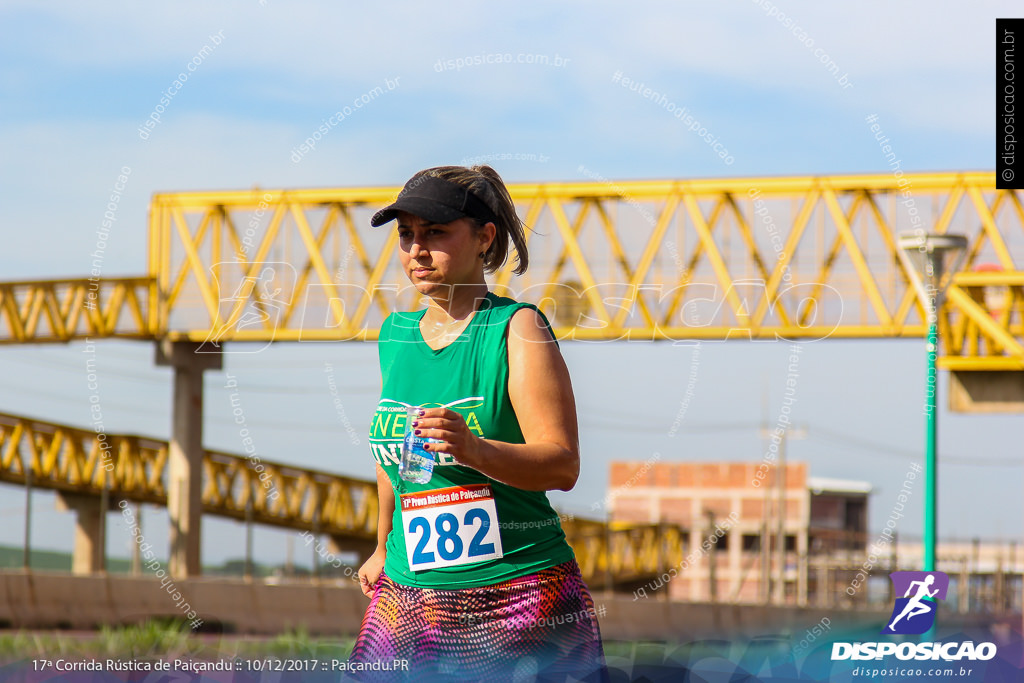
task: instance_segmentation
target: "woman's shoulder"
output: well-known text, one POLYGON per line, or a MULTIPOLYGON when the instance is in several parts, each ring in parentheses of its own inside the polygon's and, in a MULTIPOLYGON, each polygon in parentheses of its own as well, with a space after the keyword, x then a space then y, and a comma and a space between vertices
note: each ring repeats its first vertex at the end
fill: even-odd
POLYGON ((507 322, 509 331, 517 337, 530 341, 549 341, 554 337, 548 318, 535 304, 493 294, 493 305, 494 309, 503 321, 507 322))
POLYGON ((493 312, 510 317, 523 308, 531 308, 535 310, 539 310, 534 304, 527 302, 519 301, 513 298, 496 294, 493 292, 488 292, 488 299, 490 302, 490 308, 493 312))
POLYGON ((509 297, 500 295, 491 290, 486 293, 489 308, 495 310, 499 310, 509 306, 513 306, 519 303, 517 300, 509 297))

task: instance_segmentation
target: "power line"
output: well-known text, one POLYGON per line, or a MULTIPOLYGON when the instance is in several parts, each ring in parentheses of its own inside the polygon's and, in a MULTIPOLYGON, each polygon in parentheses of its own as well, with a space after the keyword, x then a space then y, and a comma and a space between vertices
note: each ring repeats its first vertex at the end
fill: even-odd
MULTIPOLYGON (((113 376, 123 380, 155 387, 170 388, 170 383, 162 377, 142 376, 121 371, 97 366, 95 372, 99 378, 113 376)), ((238 389, 253 393, 306 395, 310 393, 310 389, 292 386, 287 386, 256 383, 247 383, 238 387, 238 389)), ((51 369, 58 366, 81 371, 85 370, 84 364, 79 365, 66 363, 42 362, 34 362, 28 359, 15 362, 19 365, 29 365, 51 369)), ((369 393, 379 390, 379 385, 363 385, 348 387, 336 382, 339 392, 344 391, 352 393, 369 393)), ((221 378, 211 375, 204 375, 205 385, 216 385, 222 382, 221 378)))
MULTIPOLYGON (((894 455, 907 459, 922 458, 922 454, 915 450, 902 448, 825 428, 809 426, 807 436, 849 448, 857 447, 860 454, 871 456, 894 455)), ((636 432, 651 435, 651 422, 648 416, 647 421, 623 422, 605 417, 598 417, 592 412, 588 412, 589 418, 581 418, 579 423, 590 429, 601 431, 636 432)), ((718 433, 755 432, 764 426, 759 423, 695 423, 680 429, 679 435, 713 434, 718 433)), ((947 455, 940 454, 940 462, 950 465, 1002 467, 1017 467, 1024 466, 1024 458, 996 458, 992 457, 947 455)))
MULTIPOLYGON (((856 447, 861 455, 873 456, 894 455, 905 459, 921 458, 922 454, 917 450, 907 449, 822 427, 811 427, 807 436, 849 449, 856 447)), ((624 413, 616 410, 613 416, 598 416, 599 411, 580 409, 585 416, 579 419, 581 426, 597 431, 630 432, 651 435, 651 417, 625 413, 626 420, 615 420, 624 413)), ((755 432, 763 426, 759 423, 747 422, 723 422, 719 423, 693 423, 680 430, 680 435, 755 432)), ((977 456, 940 455, 940 461, 945 464, 967 466, 1010 467, 1024 466, 1024 458, 1000 458, 977 456)), ((346 430, 339 425, 328 425, 269 420, 251 420, 254 425, 271 430, 286 431, 297 430, 330 433, 346 430)), ((242 384, 237 389, 240 393, 296 395, 311 395, 310 389, 258 384, 242 384)), ((67 403, 82 404, 85 400, 33 387, 13 389, 17 392, 67 403)), ((164 411, 143 409, 139 404, 127 404, 107 399, 101 405, 156 418, 166 416, 164 411)), ((208 415, 204 420, 221 425, 235 424, 233 419, 208 415)), ((354 393, 366 393, 379 391, 378 386, 362 386, 350 389, 354 393)), ((139 377, 125 376, 126 379, 139 381, 139 377)), ((63 364, 80 370, 85 367, 63 364)), ((114 371, 103 371, 119 375, 124 374, 114 371)), ((151 383, 160 381, 153 377, 151 383)), ((28 362, 33 365, 47 365, 28 362)))
MULTIPOLYGON (((347 431, 340 424, 336 427, 322 424, 316 424, 258 419, 246 420, 257 427, 283 431, 315 431, 329 433, 334 433, 347 431)), ((137 404, 127 404, 114 401, 104 400, 99 404, 104 408, 114 408, 155 418, 169 419, 169 413, 162 411, 146 410, 137 404)), ((87 404, 86 400, 35 388, 29 389, 21 389, 15 388, 15 392, 19 392, 61 402, 79 405, 87 404)), ((237 424, 232 418, 204 415, 204 422, 225 425, 237 424)), ((83 413, 90 413, 87 409, 83 413)))
MULTIPOLYGON (((923 455, 920 451, 905 449, 859 437, 817 427, 809 431, 809 436, 816 437, 828 442, 835 443, 845 447, 855 446, 865 449, 861 454, 871 456, 894 455, 909 459, 923 459, 923 455)), ((1024 464, 1024 459, 1016 458, 1001 458, 970 456, 944 455, 940 453, 940 462, 952 465, 958 465, 1012 467, 1018 467, 1024 464)))

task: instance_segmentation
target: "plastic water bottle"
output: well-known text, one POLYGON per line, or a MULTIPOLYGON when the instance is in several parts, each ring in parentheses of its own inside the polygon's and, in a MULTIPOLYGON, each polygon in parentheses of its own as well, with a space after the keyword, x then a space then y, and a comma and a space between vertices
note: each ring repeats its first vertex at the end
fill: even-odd
POLYGON ((431 479, 435 461, 433 452, 423 448, 423 444, 440 442, 438 439, 415 436, 412 423, 418 416, 419 407, 413 406, 406 409, 406 428, 399 466, 399 476, 406 481, 421 484, 427 483, 431 479))

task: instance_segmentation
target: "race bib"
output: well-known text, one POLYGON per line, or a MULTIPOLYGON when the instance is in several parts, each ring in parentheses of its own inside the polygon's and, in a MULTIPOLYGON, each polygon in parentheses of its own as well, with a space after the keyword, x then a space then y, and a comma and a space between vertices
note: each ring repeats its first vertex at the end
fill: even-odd
POLYGON ((459 566, 503 557, 498 520, 494 498, 489 484, 476 484, 400 495, 401 512, 406 548, 410 569, 414 571, 443 567, 459 566))

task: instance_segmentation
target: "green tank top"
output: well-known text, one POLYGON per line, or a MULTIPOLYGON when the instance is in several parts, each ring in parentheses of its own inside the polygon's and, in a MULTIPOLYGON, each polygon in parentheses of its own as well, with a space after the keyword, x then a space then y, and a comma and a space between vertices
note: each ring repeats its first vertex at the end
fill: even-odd
MULTIPOLYGON (((392 530, 387 538, 385 572, 399 584, 431 588, 465 588, 491 585, 573 560, 574 555, 545 492, 522 490, 497 481, 444 455, 437 456, 431 480, 425 484, 410 483, 397 476, 405 427, 405 406, 413 405, 429 407, 446 406, 462 415, 471 431, 480 437, 511 443, 525 443, 508 391, 507 328, 512 315, 521 308, 537 306, 488 293, 462 334, 446 347, 434 351, 424 341, 418 325, 426 311, 391 313, 381 326, 378 342, 383 391, 369 433, 371 454, 387 474, 395 492, 396 504, 392 530), (497 526, 502 557, 494 557, 494 545, 493 526, 497 526), (458 564, 421 568, 424 559, 458 564), (493 506, 471 499, 481 493, 493 499, 493 506), (406 497, 407 511, 403 518, 403 494, 420 494, 406 497), (429 512, 422 512, 411 503, 423 504, 429 512), (410 568, 410 553, 418 569, 410 568), (480 554, 491 559, 474 560, 480 554)), ((548 319, 541 314, 550 331, 548 319)))

